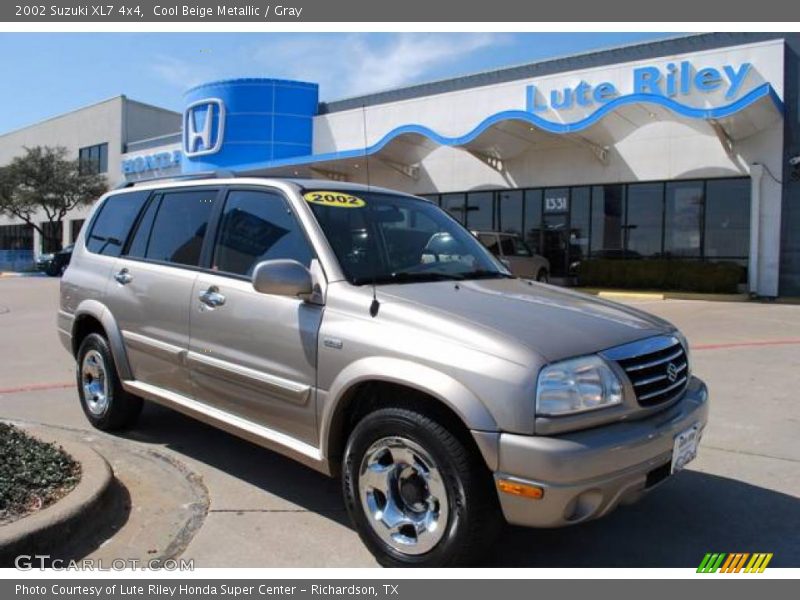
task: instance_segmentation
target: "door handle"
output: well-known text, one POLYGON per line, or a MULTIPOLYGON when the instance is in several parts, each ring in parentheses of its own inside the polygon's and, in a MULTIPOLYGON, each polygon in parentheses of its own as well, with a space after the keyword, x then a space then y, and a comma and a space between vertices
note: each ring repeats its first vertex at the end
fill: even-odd
POLYGON ((133 276, 132 276, 127 268, 123 268, 118 272, 114 275, 115 280, 120 284, 125 285, 129 283, 133 280, 133 276))
POLYGON ((207 289, 199 294, 199 300, 208 306, 213 308, 221 306, 225 304, 226 297, 219 292, 219 288, 216 286, 211 286, 207 289))

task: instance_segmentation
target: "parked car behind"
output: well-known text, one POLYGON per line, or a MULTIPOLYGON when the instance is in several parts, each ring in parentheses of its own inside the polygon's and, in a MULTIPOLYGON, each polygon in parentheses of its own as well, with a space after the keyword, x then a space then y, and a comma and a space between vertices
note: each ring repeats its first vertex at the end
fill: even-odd
POLYGON ((43 271, 50 276, 58 276, 62 274, 70 262, 74 246, 73 243, 56 252, 52 253, 48 253, 40 255, 36 262, 36 266, 39 271, 43 271))
POLYGON ((474 231, 474 235, 478 237, 479 241, 504 263, 515 276, 527 279, 534 279, 540 282, 549 282, 550 266, 548 259, 535 253, 531 249, 519 235, 510 233, 486 231, 474 231))

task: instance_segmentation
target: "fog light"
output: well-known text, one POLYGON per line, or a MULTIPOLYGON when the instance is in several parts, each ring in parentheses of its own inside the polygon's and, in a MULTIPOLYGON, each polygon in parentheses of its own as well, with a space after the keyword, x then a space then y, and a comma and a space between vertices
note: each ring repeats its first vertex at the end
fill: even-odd
POLYGON ((505 493, 530 499, 541 499, 544 494, 543 488, 537 486, 509 480, 501 479, 497 483, 498 489, 505 493))

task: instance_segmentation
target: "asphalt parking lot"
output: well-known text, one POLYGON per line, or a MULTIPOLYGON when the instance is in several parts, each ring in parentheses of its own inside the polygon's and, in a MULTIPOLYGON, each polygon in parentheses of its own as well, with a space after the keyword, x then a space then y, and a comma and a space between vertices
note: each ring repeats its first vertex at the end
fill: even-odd
MULTIPOLYGON (((172 543, 152 527, 152 513, 157 512, 164 528, 175 528, 181 555, 207 567, 250 566, 372 566, 376 565, 351 528, 339 496, 339 484, 289 460, 158 406, 147 406, 137 430, 118 438, 88 430, 74 389, 72 359, 59 344, 55 330, 58 280, 33 277, 0 279, 0 418, 57 427, 92 443, 112 462, 128 501, 125 517, 113 525, 112 541, 90 549, 93 557, 152 551, 153 546, 172 543), (191 517, 186 475, 206 498, 207 514, 191 517), (145 465, 142 457, 163 457, 176 468, 145 465), (172 486, 184 492, 164 494, 172 486)), ((696 462, 636 505, 621 508, 604 519, 566 529, 537 531, 508 527, 487 566, 695 567, 706 552, 774 552, 772 566, 800 567, 800 405, 800 305, 668 300, 631 302, 674 322, 690 339, 694 372, 708 383, 712 399, 711 418, 696 462)))

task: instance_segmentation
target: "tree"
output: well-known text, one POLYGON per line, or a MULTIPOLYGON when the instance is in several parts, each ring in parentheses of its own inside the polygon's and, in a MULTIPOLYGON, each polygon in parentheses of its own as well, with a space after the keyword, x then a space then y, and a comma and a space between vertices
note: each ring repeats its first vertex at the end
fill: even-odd
POLYGON ((14 158, 9 164, 0 168, 0 214, 16 217, 30 225, 57 248, 61 248, 61 239, 52 238, 53 226, 46 229, 41 225, 41 220, 52 224, 62 222, 68 212, 78 207, 91 204, 108 189, 106 177, 93 171, 92 165, 82 165, 79 160, 69 160, 67 148, 62 147, 37 146, 25 149, 25 154, 14 158))

